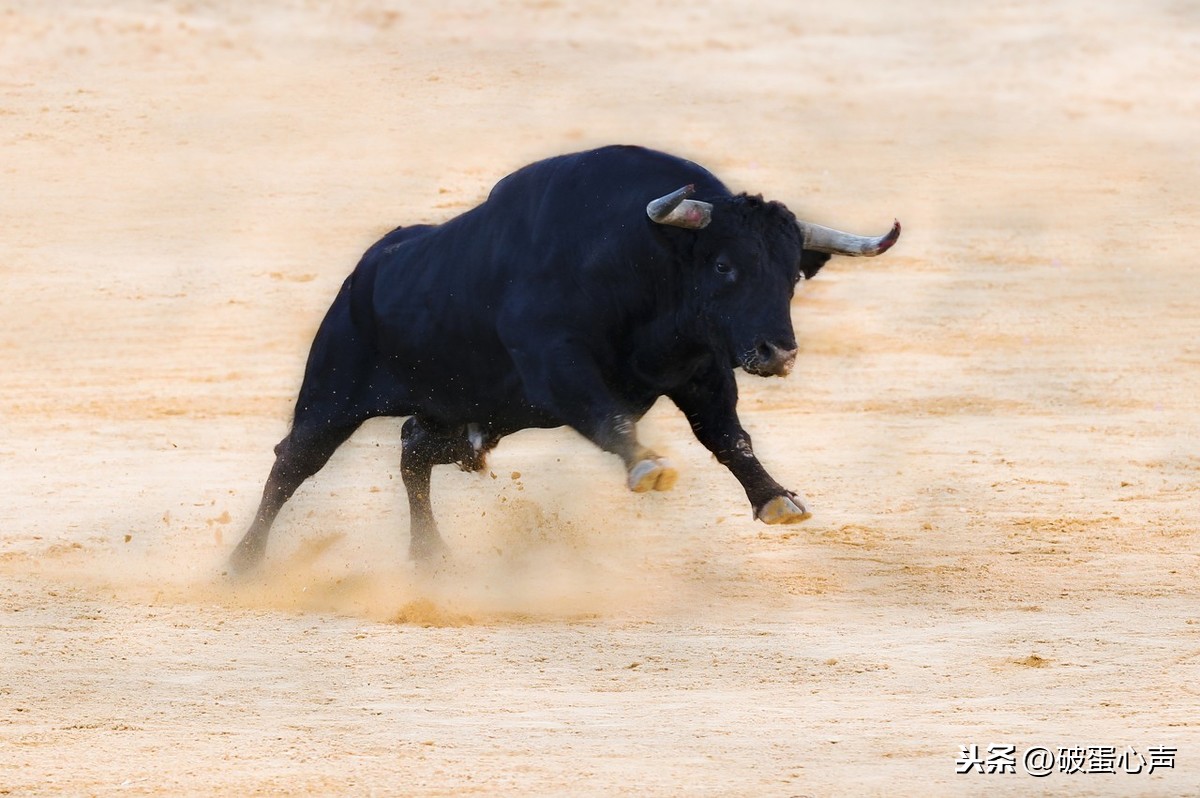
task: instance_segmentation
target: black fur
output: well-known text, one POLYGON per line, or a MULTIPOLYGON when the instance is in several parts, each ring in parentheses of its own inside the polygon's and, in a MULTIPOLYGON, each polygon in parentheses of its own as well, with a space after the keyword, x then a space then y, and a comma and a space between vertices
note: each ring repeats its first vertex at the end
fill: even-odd
POLYGON ((374 416, 405 416, 402 469, 412 514, 411 554, 421 559, 442 550, 429 499, 430 470, 434 464, 457 462, 465 468, 482 468, 484 454, 504 436, 523 428, 570 426, 631 466, 650 453, 636 441, 635 423, 661 395, 670 397, 687 416, 697 436, 739 479, 756 511, 777 496, 791 496, 760 465, 737 418, 735 367, 753 368, 764 345, 795 350, 789 304, 798 278, 813 276, 829 256, 804 250, 794 216, 781 204, 731 192, 706 169, 677 157, 636 147, 610 147, 536 162, 499 181, 484 204, 440 225, 397 228, 368 250, 342 287, 313 341, 290 432, 279 446, 256 519, 233 555, 235 568, 253 567, 263 555, 270 526, 282 504, 364 420, 374 416), (714 204, 711 224, 700 231, 655 224, 644 213, 648 200, 694 183, 697 199, 714 204))

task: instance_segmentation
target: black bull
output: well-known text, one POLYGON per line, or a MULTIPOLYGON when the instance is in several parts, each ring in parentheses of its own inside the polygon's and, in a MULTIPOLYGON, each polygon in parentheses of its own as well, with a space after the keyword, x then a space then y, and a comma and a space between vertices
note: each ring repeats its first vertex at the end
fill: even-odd
POLYGON ((430 484, 432 465, 454 463, 467 470, 482 470, 486 454, 504 436, 526 428, 569 426, 623 462, 632 491, 669 490, 677 475, 668 462, 638 442, 635 425, 660 396, 667 396, 684 412, 696 436, 741 483, 757 518, 767 523, 792 523, 810 517, 802 497, 777 483, 760 463, 738 418, 735 367, 760 376, 786 375, 797 353, 789 306, 796 283, 815 274, 832 254, 876 255, 895 243, 900 226, 877 238, 853 236, 798 220, 781 204, 731 192, 705 168, 674 156, 635 147, 610 147, 536 162, 500 180, 483 204, 443 224, 397 228, 368 250, 342 286, 313 341, 290 432, 279 445, 256 517, 230 560, 235 570, 246 570, 262 560, 270 527, 282 505, 368 417, 409 416, 402 430, 402 475, 411 510, 410 555, 426 561, 446 552, 431 511, 430 484))

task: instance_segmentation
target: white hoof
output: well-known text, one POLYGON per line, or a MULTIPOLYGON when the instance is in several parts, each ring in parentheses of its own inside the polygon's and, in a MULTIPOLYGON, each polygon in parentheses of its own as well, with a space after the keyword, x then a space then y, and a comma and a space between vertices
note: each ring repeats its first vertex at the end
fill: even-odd
POLYGON ((777 496, 766 504, 756 515, 759 520, 770 525, 799 523, 811 518, 812 514, 807 508, 804 501, 801 497, 777 496))
POLYGON ((665 458, 654 458, 638 461, 628 472, 627 483, 630 490, 640 493, 652 490, 661 491, 667 491, 673 488, 678 478, 678 473, 665 458))

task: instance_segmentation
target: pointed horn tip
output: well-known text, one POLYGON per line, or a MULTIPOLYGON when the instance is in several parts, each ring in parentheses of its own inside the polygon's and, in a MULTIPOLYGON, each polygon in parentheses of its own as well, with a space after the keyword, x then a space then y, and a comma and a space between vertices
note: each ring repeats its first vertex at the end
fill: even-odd
POLYGON ((891 248, 900 237, 901 226, 898 220, 894 220, 893 226, 889 232, 877 239, 875 245, 860 253, 868 257, 873 257, 882 254, 891 248))
POLYGON ((665 200, 669 198, 673 200, 681 200, 689 198, 695 193, 695 183, 685 185, 676 190, 665 195, 661 199, 665 200))
POLYGON ((679 201, 686 200, 695 194, 695 184, 687 184, 660 199, 665 199, 669 198, 675 201, 679 201))
POLYGON ((894 219, 893 227, 883 238, 877 250, 876 254, 881 254, 891 248, 900 237, 902 227, 898 219, 894 219))

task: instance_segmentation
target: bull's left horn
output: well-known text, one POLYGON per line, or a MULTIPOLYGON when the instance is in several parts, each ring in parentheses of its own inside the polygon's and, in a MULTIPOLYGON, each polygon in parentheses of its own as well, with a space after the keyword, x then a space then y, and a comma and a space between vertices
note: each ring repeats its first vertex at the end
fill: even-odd
POLYGON ((691 229, 702 229, 710 223, 713 206, 710 203, 688 199, 695 191, 694 185, 689 184, 675 191, 651 201, 646 208, 646 213, 651 220, 657 223, 691 229))
POLYGON ((803 236, 805 249, 831 254, 854 256, 876 256, 886 251, 899 239, 901 226, 897 220, 889 232, 881 236, 875 237, 859 236, 839 231, 804 221, 797 221, 803 236))

